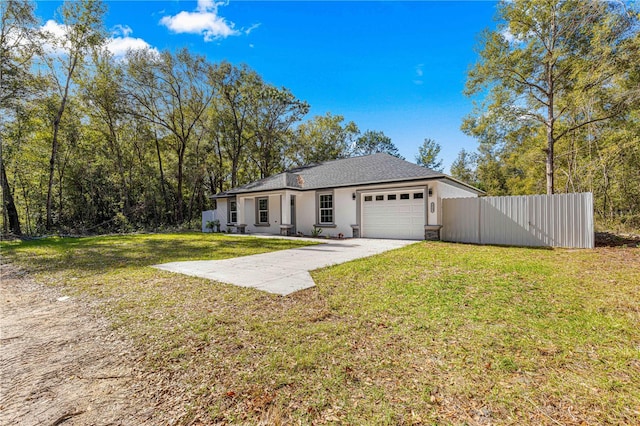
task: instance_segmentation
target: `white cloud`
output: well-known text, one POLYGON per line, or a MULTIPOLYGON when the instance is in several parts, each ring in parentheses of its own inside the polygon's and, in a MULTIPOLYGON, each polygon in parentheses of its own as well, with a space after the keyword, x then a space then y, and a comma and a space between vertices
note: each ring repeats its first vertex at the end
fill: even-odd
POLYGON ((415 68, 415 77, 416 77, 413 81, 414 84, 418 85, 422 85, 423 83, 422 77, 424 76, 424 72, 423 67, 424 69, 424 64, 418 64, 415 68))
POLYGON ((510 43, 514 42, 516 38, 515 37, 511 32, 509 28, 507 27, 505 27, 500 33, 505 40, 510 43))
POLYGON ((49 20, 40 28, 40 32, 46 36, 46 41, 42 46, 44 51, 51 54, 54 53, 61 53, 63 49, 65 36, 68 30, 66 25, 60 24, 53 20, 49 20))
POLYGON ((124 57, 128 50, 135 50, 146 49, 157 52, 157 49, 156 49, 143 39, 130 36, 134 32, 129 26, 123 25, 115 25, 112 30, 112 36, 107 39, 106 43, 106 47, 114 56, 119 58, 124 57))
MULTIPOLYGON (((105 46, 116 58, 123 58, 128 50, 148 49, 157 53, 157 49, 141 38, 131 37, 133 31, 129 26, 123 25, 115 25, 111 31, 111 36, 106 39, 105 46)), ((53 20, 49 20, 39 29, 48 35, 51 41, 47 42, 44 46, 44 50, 49 53, 56 54, 63 54, 63 46, 65 35, 68 27, 53 20)))
POLYGON ((215 10, 217 8, 217 4, 212 0, 198 0, 198 5, 197 10, 204 12, 211 10, 215 10))
POLYGON ((160 20, 160 24, 165 26, 174 33, 180 33, 199 34, 203 35, 206 42, 231 36, 239 35, 240 31, 236 30, 234 22, 228 22, 217 13, 218 6, 225 3, 217 3, 213 0, 198 0, 198 4, 196 10, 192 12, 183 11, 173 16, 165 16, 160 20))
POLYGON ((62 39, 67 31, 66 25, 60 24, 53 20, 49 20, 41 27, 41 31, 45 32, 53 36, 58 39, 62 39))
POLYGON ((129 35, 133 33, 133 31, 129 26, 125 25, 117 24, 112 28, 111 33, 115 36, 128 37, 129 35))
POLYGON ((246 35, 249 35, 253 30, 258 28, 262 24, 254 24, 248 28, 243 30, 246 35))
POLYGON ((116 57, 122 57, 130 50, 150 49, 155 51, 156 49, 152 47, 144 40, 140 38, 126 37, 116 37, 112 38, 109 38, 106 45, 107 49, 116 57))
POLYGON ((518 45, 522 43, 527 39, 535 36, 534 32, 528 32, 524 34, 520 33, 521 34, 513 34, 508 26, 499 31, 500 35, 511 45, 518 45))

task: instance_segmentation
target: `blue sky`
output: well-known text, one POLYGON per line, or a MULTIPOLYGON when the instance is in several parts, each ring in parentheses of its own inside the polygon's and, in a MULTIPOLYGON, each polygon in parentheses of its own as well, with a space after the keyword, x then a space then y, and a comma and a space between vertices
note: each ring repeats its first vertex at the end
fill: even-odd
MULTIPOLYGON (((468 69, 476 60, 475 47, 481 30, 494 27, 495 2, 417 1, 403 2, 273 1, 233 1, 215 4, 213 0, 194 1, 108 1, 107 27, 112 33, 111 45, 118 51, 126 47, 148 46, 160 50, 187 47, 193 52, 205 55, 211 61, 227 60, 235 64, 245 63, 258 72, 269 83, 287 88, 312 106, 308 118, 328 112, 345 116, 346 121, 354 121, 363 132, 368 129, 382 131, 389 136, 405 158, 412 162, 424 138, 434 138, 442 147, 441 155, 447 171, 460 149, 475 150, 476 142, 459 131, 463 117, 471 111, 472 102, 462 94, 468 69)), ((55 27, 55 11, 61 2, 40 1, 36 11, 44 26, 55 27)))

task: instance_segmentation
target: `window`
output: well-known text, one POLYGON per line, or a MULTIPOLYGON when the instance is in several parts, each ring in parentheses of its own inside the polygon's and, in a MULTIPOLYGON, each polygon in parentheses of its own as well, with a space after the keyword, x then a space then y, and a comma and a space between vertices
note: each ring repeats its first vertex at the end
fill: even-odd
POLYGON ((400 194, 400 199, 402 200, 406 200, 410 199, 410 195, 408 194, 400 194))
POLYGON ((333 209, 333 194, 319 194, 319 224, 332 224, 334 220, 333 209))
POLYGON ((413 193, 413 198, 416 199, 423 199, 424 197, 424 193, 422 192, 416 192, 418 193, 413 193))
POLYGON ((396 200, 396 194, 390 194, 387 196, 387 200, 396 200))
POLYGON ((237 201, 235 200, 230 200, 229 203, 229 223, 236 223, 237 221, 237 201))
POLYGON ((268 207, 268 198, 258 198, 257 201, 257 216, 256 214, 258 224, 268 224, 269 220, 268 207))
POLYGON ((376 201, 382 201, 384 200, 384 196, 382 195, 376 195, 376 201))
POLYGON ((365 202, 369 202, 372 201, 372 196, 365 196, 364 199, 365 202))

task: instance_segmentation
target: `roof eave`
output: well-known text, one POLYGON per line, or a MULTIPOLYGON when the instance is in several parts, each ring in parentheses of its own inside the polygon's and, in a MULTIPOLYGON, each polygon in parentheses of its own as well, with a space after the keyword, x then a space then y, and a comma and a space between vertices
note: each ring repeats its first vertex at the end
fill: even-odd
POLYGON ((223 193, 215 194, 211 196, 212 199, 225 198, 230 198, 235 197, 239 195, 255 193, 268 192, 287 190, 304 190, 297 187, 286 186, 284 187, 275 188, 267 189, 261 189, 242 191, 236 191, 230 190, 223 193))
POLYGON ((486 195, 486 192, 464 182, 450 176, 443 174, 436 175, 398 179, 379 180, 356 183, 350 183, 328 186, 323 186, 306 188, 292 187, 286 187, 267 189, 261 189, 233 192, 227 192, 213 195, 210 199, 217 199, 232 198, 238 196, 249 194, 287 190, 303 191, 322 190, 333 188, 339 188, 363 186, 367 186, 379 184, 384 184, 419 181, 426 180, 435 180, 442 179, 449 180, 455 183, 473 191, 480 195, 486 195))
POLYGON ((478 193, 478 195, 486 195, 486 192, 462 181, 447 175, 443 175, 444 178, 451 181, 463 186, 474 191, 478 193))
MULTIPOLYGON (((342 188, 349 187, 366 186, 380 184, 384 184, 429 180, 434 180, 448 178, 448 175, 443 174, 417 177, 397 178, 393 179, 369 181, 354 183, 346 183, 337 185, 325 186, 316 186, 307 188, 291 187, 290 186, 270 189, 261 189, 232 192, 227 192, 214 195, 211 198, 215 199, 220 198, 230 198, 240 195, 267 192, 287 190, 305 191, 320 190, 332 188, 342 188)), ((476 189, 463 183, 462 184, 472 189, 476 190, 476 189)))

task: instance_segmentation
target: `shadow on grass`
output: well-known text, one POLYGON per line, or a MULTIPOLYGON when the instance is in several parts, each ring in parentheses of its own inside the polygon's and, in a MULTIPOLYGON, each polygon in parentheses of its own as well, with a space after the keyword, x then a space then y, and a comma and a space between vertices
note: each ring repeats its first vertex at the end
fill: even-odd
POLYGON ((595 232, 595 247, 613 247, 636 248, 640 248, 640 236, 634 235, 620 235, 608 232, 595 232))
POLYGON ((7 242, 1 245, 3 257, 23 265, 33 272, 54 272, 65 269, 75 269, 99 272, 116 268, 141 267, 170 262, 192 260, 213 260, 244 256, 311 245, 307 242, 277 239, 238 237, 216 234, 151 234, 149 235, 134 235, 70 238, 53 237, 36 240, 7 242))

